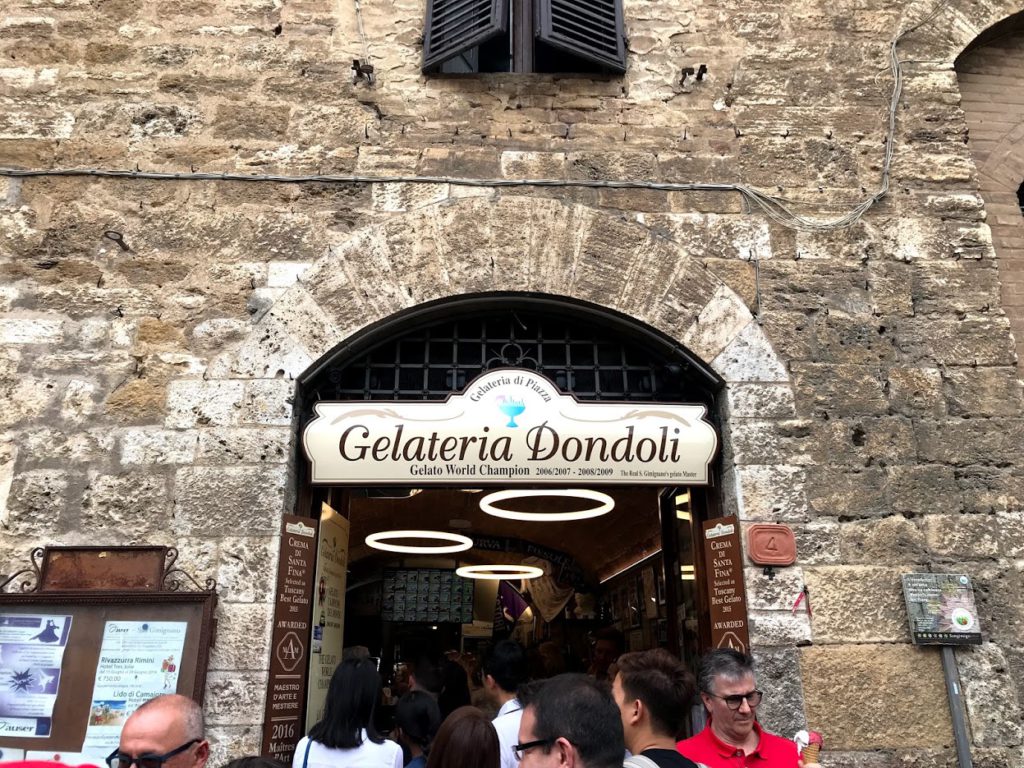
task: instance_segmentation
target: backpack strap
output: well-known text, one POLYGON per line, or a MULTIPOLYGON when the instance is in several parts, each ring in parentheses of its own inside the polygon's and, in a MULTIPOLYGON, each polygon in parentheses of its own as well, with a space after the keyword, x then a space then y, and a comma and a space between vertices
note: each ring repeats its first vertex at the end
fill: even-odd
POLYGON ((639 755, 632 755, 624 760, 623 767, 626 768, 659 768, 656 762, 645 756, 637 754, 639 755))
POLYGON ((308 760, 309 753, 312 742, 312 738, 307 737, 307 744, 305 750, 302 766, 302 768, 307 768, 308 760))

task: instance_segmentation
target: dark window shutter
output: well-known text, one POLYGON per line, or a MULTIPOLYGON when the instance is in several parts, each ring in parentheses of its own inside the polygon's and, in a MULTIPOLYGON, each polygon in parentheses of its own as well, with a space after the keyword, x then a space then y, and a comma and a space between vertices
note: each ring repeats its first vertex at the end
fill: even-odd
POLYGON ((506 31, 508 22, 508 0, 427 0, 427 13, 423 55, 423 71, 436 71, 442 63, 506 31))
POLYGON ((537 37, 548 44, 617 73, 624 73, 626 68, 622 0, 537 0, 537 37))

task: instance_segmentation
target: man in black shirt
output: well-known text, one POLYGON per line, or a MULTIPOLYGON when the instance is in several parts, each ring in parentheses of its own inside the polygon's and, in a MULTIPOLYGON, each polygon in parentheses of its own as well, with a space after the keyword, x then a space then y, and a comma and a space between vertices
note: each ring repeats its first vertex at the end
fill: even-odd
POLYGON ((626 761, 626 765, 650 768, 651 763, 658 768, 696 768, 696 764, 676 751, 676 740, 683 719, 690 710, 690 703, 695 691, 694 679, 679 659, 664 649, 655 649, 647 651, 628 653, 618 658, 618 672, 613 682, 612 693, 620 712, 626 747, 634 757, 626 761), (646 759, 637 760, 636 755, 646 759))

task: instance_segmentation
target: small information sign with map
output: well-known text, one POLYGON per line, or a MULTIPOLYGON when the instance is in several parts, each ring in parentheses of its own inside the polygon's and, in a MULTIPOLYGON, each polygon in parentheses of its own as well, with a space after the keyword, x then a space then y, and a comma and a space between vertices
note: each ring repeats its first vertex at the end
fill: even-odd
POLYGON ((982 644, 982 637, 972 585, 968 576, 959 574, 913 573, 902 575, 903 590, 909 618, 912 643, 924 645, 955 645, 982 644))

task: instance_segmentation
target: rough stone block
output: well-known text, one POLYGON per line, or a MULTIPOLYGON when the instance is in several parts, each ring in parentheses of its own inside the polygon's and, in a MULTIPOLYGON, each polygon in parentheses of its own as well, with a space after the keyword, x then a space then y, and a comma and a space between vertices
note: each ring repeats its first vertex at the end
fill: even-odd
POLYGON ((9 317, 0 319, 0 344, 57 344, 61 342, 64 333, 62 320, 56 319, 48 319, 40 317, 30 318, 9 317))
POLYGON ((916 522, 899 515, 895 515, 876 520, 862 520, 839 523, 840 550, 843 562, 849 564, 880 565, 892 565, 928 562, 928 552, 924 534, 916 522))
POLYGON ((873 366, 797 362, 791 365, 794 376, 793 383, 798 412, 805 414, 824 411, 830 416, 886 415, 888 402, 883 390, 883 383, 880 370, 873 366))
POLYGON ((967 512, 983 512, 1024 509, 1024 472, 1019 469, 973 466, 955 468, 954 474, 963 502, 963 509, 967 512))
POLYGON ((805 482, 805 471, 803 467, 781 465, 736 466, 737 500, 738 516, 741 520, 761 522, 790 522, 807 520, 810 513, 804 490, 805 482))
POLYGON ((1015 417, 1024 412, 1024 386, 1021 382, 1019 368, 950 368, 942 372, 949 414, 953 416, 988 417, 1015 417))
POLYGON ((18 454, 18 449, 13 439, 6 436, 0 438, 0 527, 6 528, 8 520, 8 500, 14 476, 14 469, 18 454))
POLYGON ((263 720, 265 699, 268 677, 267 672, 245 671, 212 671, 207 675, 204 708, 207 723, 212 726, 234 725, 239 726, 260 724, 263 720))
POLYGON ((296 386, 294 381, 286 379, 248 381, 246 384, 239 421, 243 424, 261 424, 279 426, 290 426, 293 419, 293 407, 296 386))
POLYGON ((934 421, 922 421, 915 424, 915 431, 921 459, 930 462, 943 463, 959 466, 972 464, 991 465, 1013 465, 1020 457, 1020 446, 1024 444, 1024 419, 1004 419, 999 420, 973 419, 934 421))
POLYGON ((1007 660, 999 647, 991 643, 986 643, 980 646, 971 646, 958 649, 956 654, 957 664, 970 724, 972 744, 983 747, 1018 746, 1024 742, 1024 730, 1017 688, 1012 679, 1006 675, 1007 660))
POLYGON ((227 536, 219 540, 216 560, 211 562, 211 570, 218 583, 233 602, 248 603, 271 602, 276 594, 279 545, 279 536, 227 536))
POLYGON ((797 562, 802 565, 833 564, 841 561, 840 536, 840 525, 834 521, 828 520, 816 520, 811 522, 792 525, 797 545, 797 562))
POLYGON ((88 464, 91 468, 112 465, 115 442, 115 434, 109 429, 98 427, 85 432, 78 432, 47 427, 27 430, 21 433, 20 440, 23 460, 28 467, 53 467, 64 468, 70 463, 88 464))
POLYGON ((202 429, 198 431, 198 450, 197 457, 201 463, 214 464, 279 464, 289 461, 292 431, 282 427, 264 427, 262 428, 222 428, 202 429))
POLYGON ((1001 647, 1018 646, 1024 634, 1024 604, 1019 597, 1024 589, 1024 564, 1019 561, 1007 564, 981 565, 976 561, 966 563, 954 562, 949 564, 948 572, 963 572, 971 575, 979 612, 980 622, 987 639, 1001 647))
POLYGON ((808 723, 825 734, 831 750, 934 749, 948 747, 952 742, 952 729, 945 701, 945 687, 938 653, 933 649, 923 649, 908 645, 881 645, 864 644, 805 648, 800 651, 800 663, 808 723), (899 695, 885 695, 885 691, 899 691, 899 695), (929 702, 929 706, 921 706, 921 702, 929 702))
POLYGON ((784 382, 789 379, 786 371, 760 326, 755 323, 749 323, 729 343, 719 356, 712 361, 712 367, 728 382, 784 382))
POLYGON ((727 438, 731 444, 734 460, 737 465, 750 465, 757 464, 805 466, 813 463, 811 451, 817 448, 809 438, 813 433, 812 422, 796 419, 776 421, 749 421, 737 422, 729 425, 730 433, 727 438))
POLYGON ((122 423, 155 423, 163 421, 165 417, 165 403, 167 395, 166 385, 163 381, 143 378, 130 380, 118 387, 105 399, 105 412, 122 423))
POLYGON ((963 505, 960 491, 957 485, 954 470, 950 467, 939 465, 920 465, 916 466, 895 466, 886 468, 888 497, 893 511, 921 515, 936 512, 959 512, 963 505))
POLYGON ((194 467, 181 469, 177 472, 175 486, 176 517, 195 534, 235 535, 242 533, 249 535, 272 534, 277 532, 281 513, 285 510, 284 497, 287 471, 285 467, 254 466, 242 468, 216 467, 194 467))
POLYGON ((695 323, 683 334, 682 341, 695 355, 704 360, 714 360, 728 345, 753 320, 750 312, 733 291, 725 286, 720 286, 712 300, 701 311, 695 323))
POLYGON ((69 472, 57 469, 20 471, 12 480, 4 528, 8 535, 24 539, 35 538, 49 539, 62 524, 67 524, 65 519, 69 480, 69 472))
POLYGON ((269 288, 288 288, 300 280, 302 275, 310 267, 310 262, 277 261, 268 263, 267 282, 269 288))
POLYGON ((123 474, 117 476, 92 473, 83 492, 80 522, 83 529, 109 536, 116 532, 119 538, 136 543, 146 542, 153 534, 165 532, 170 526, 170 503, 166 477, 147 470, 123 474))
POLYGON ((963 515, 936 514, 927 516, 923 523, 929 549, 933 554, 943 558, 951 558, 961 561, 981 560, 1012 556, 1011 552, 1019 552, 1024 544, 1024 524, 1018 515, 973 514, 963 515))
POLYGON ((822 420, 813 422, 813 437, 806 441, 810 444, 808 450, 813 462, 824 464, 837 463, 868 466, 884 466, 895 464, 915 463, 919 460, 912 421, 904 417, 879 417, 875 418, 853 418, 822 420))
POLYGON ((69 423, 81 423, 89 419, 98 407, 95 398, 98 388, 96 383, 80 379, 72 379, 67 385, 63 393, 60 410, 62 418, 69 423))
POLYGON ((138 464, 142 465, 155 464, 190 464, 196 456, 196 447, 198 436, 195 431, 180 431, 145 428, 125 429, 121 434, 121 462, 126 465, 138 464))
POLYGON ((902 592, 901 576, 913 568, 888 568, 865 566, 807 566, 805 570, 805 579, 809 590, 813 611, 812 623, 815 643, 848 643, 909 642, 908 620, 902 592))
POLYGON ((170 428, 185 429, 201 426, 229 426, 237 423, 245 382, 217 380, 208 381, 194 380, 180 380, 170 382, 167 392, 167 414, 165 425, 170 428))
POLYGON ((748 614, 751 646, 762 648, 790 647, 809 644, 812 639, 811 625, 805 613, 794 613, 790 610, 778 611, 767 611, 749 610, 748 614))
POLYGON ((260 603, 250 604, 219 602, 217 609, 217 618, 219 627, 230 627, 230 631, 220 633, 212 650, 209 669, 213 671, 262 670, 268 665, 270 657, 270 644, 273 627, 274 607, 272 603, 260 603))
POLYGON ((394 212, 407 211, 431 205, 449 198, 450 188, 448 184, 424 184, 389 182, 373 184, 373 208, 378 211, 385 212, 394 212))
POLYGON ((43 415, 58 399, 60 392, 54 380, 31 377, 19 377, 15 379, 0 380, 0 401, 4 401, 4 406, 0 411, 0 426, 9 426, 37 419, 43 415))
POLYGON ((790 418, 795 417, 795 406, 792 388, 786 384, 735 383, 727 386, 726 392, 729 418, 748 418, 757 419, 790 418))
MULTIPOLYGON (((257 724, 246 726, 209 725, 207 729, 207 737, 211 744, 209 764, 215 766, 225 765, 231 760, 242 757, 258 755, 262 747, 262 720, 257 724)), ((206 691, 209 696, 209 684, 206 691)))
POLYGON ((743 568, 748 608, 755 610, 790 610, 796 597, 800 592, 804 583, 803 570, 799 567, 788 567, 776 569, 774 578, 769 578, 760 567, 751 567, 743 568))
POLYGON ((758 687, 766 692, 758 711, 758 720, 766 730, 786 736, 808 727, 805 717, 799 653, 796 649, 767 649, 753 651, 758 687))
POLYGON ((812 510, 822 515, 850 517, 863 517, 884 515, 890 512, 885 492, 885 471, 877 468, 852 468, 828 466, 818 466, 807 469, 807 496, 812 510))

